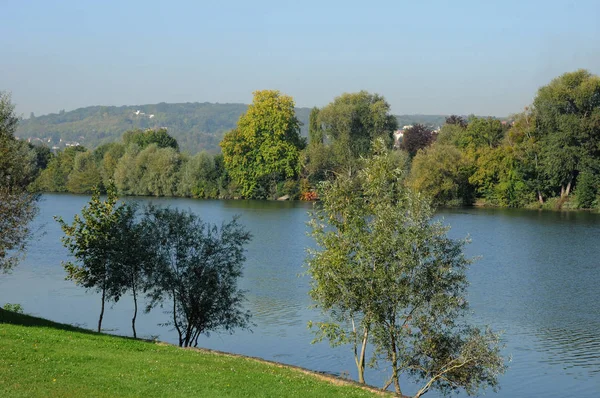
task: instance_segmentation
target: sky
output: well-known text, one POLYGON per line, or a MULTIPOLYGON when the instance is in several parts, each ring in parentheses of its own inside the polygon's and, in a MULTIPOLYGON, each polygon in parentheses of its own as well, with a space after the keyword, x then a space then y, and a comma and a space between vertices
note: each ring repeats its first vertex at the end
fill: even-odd
POLYGON ((583 68, 600 75, 600 0, 560 1, 507 0, 447 1, 312 0, 296 1, 204 1, 96 1, 88 0, 58 1, 0 0, 0 90, 11 92, 18 113, 26 117, 96 105, 132 105, 165 102, 190 102, 251 103, 254 90, 277 89, 293 97, 299 107, 324 106, 342 93, 363 90, 384 95, 395 114, 470 114, 504 116, 518 112, 533 101, 537 89, 563 73, 583 68))

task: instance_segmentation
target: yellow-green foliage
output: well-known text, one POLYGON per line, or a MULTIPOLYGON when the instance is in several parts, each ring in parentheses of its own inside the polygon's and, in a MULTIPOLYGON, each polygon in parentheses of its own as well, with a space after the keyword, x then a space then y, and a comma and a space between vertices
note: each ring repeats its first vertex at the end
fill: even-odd
POLYGON ((407 183, 412 188, 432 198, 434 204, 439 205, 469 203, 471 187, 468 182, 468 178, 472 165, 465 155, 454 146, 436 143, 428 148, 419 151, 413 160, 412 167, 407 183))
POLYGON ((277 180, 295 177, 299 171, 300 166, 299 159, 300 151, 305 145, 304 141, 300 136, 300 126, 295 114, 293 98, 274 90, 255 91, 253 103, 248 107, 248 111, 240 117, 236 128, 226 134, 220 145, 223 151, 225 166, 233 180, 241 186, 243 196, 248 198, 264 196, 263 192, 269 189, 268 185, 277 180))

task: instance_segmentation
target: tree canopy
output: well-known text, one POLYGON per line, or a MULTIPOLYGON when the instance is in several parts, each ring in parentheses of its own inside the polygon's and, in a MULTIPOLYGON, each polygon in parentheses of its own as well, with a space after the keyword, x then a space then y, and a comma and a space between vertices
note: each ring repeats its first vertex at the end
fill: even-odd
POLYGON ((374 157, 365 159, 362 169, 354 176, 341 175, 335 181, 321 184, 320 203, 313 214, 311 225, 318 247, 310 252, 307 260, 308 272, 312 279, 310 295, 329 320, 316 323, 318 339, 328 339, 334 345, 348 343, 352 345, 360 381, 364 382, 365 351, 368 342, 373 348, 372 366, 388 363, 391 368, 391 377, 383 388, 393 384, 398 394, 402 394, 400 375, 408 375, 422 384, 414 396, 419 397, 433 388, 445 393, 463 389, 472 394, 485 387, 497 388, 498 377, 505 369, 503 358, 499 354, 499 336, 488 330, 483 330, 464 323, 463 316, 469 310, 466 298, 467 277, 466 270, 471 261, 463 255, 464 242, 447 238, 448 228, 432 220, 433 210, 428 201, 404 185, 405 170, 397 167, 382 140, 375 142, 374 157))
POLYGON ((305 141, 300 135, 300 124, 295 114, 293 99, 274 90, 255 91, 253 103, 248 107, 248 111, 240 117, 236 128, 226 134, 221 144, 225 166, 232 179, 240 185, 242 197, 255 198, 266 197, 274 184, 282 179, 295 177, 300 170, 300 151, 305 147, 305 141))

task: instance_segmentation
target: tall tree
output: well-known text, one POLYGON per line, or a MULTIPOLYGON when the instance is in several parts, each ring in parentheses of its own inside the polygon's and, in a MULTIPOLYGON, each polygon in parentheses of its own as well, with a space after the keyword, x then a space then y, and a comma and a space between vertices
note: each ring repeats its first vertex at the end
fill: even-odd
POLYGON ((37 153, 24 142, 17 140, 14 136, 18 121, 9 93, 0 92, 0 272, 9 270, 16 265, 19 259, 24 252, 28 239, 31 235, 29 224, 37 214, 37 195, 28 192, 27 188, 32 181, 37 171, 37 153))
POLYGON ((287 178, 295 177, 299 171, 299 159, 300 151, 305 147, 305 141, 300 135, 300 124, 295 114, 293 98, 273 90, 254 91, 253 103, 248 107, 247 112, 241 116, 235 129, 227 133, 220 145, 223 151, 225 166, 232 179, 240 185, 242 196, 248 198, 265 197, 272 191, 277 181, 287 178))
POLYGON ((67 278, 88 289, 94 289, 101 293, 101 309, 98 322, 98 333, 101 329, 106 301, 118 301, 124 291, 122 260, 123 253, 133 249, 124 245, 128 242, 119 239, 127 233, 118 229, 124 225, 124 221, 131 213, 129 206, 123 203, 119 204, 115 184, 110 184, 107 188, 107 200, 101 200, 99 190, 95 188, 89 203, 81 210, 81 216, 76 214, 72 224, 68 224, 60 217, 54 217, 59 223, 65 235, 61 239, 76 261, 63 262, 63 266, 67 273, 67 278))
POLYGON ((391 377, 383 387, 393 384, 397 393, 401 395, 400 375, 405 374, 422 383, 414 397, 418 397, 435 388, 445 394, 462 388, 472 395, 484 386, 497 387, 497 378, 505 369, 503 359, 499 354, 499 337, 488 330, 481 330, 460 321, 469 309, 465 296, 467 284, 466 270, 470 262, 463 254, 464 241, 455 241, 446 236, 448 228, 432 220, 433 212, 428 201, 404 186, 404 170, 396 168, 381 139, 376 144, 373 157, 365 161, 364 167, 353 177, 341 176, 334 182, 323 184, 320 195, 321 204, 312 217, 311 226, 319 248, 308 253, 308 271, 312 279, 311 297, 329 318, 328 322, 318 323, 318 338, 328 338, 333 344, 352 342, 361 383, 367 341, 372 344, 374 352, 373 363, 387 362, 391 367, 391 377))
POLYGON ((206 223, 193 213, 167 208, 150 207, 147 209, 144 221, 144 230, 150 231, 155 241, 156 264, 148 278, 152 281, 148 288, 151 301, 149 307, 166 300, 170 301, 172 318, 170 323, 178 333, 179 346, 197 346, 199 335, 219 330, 231 332, 236 328, 245 328, 249 326, 250 314, 242 308, 245 293, 237 287, 237 283, 242 274, 242 267, 245 260, 244 247, 251 237, 235 218, 231 222, 223 223, 220 228, 206 223))
POLYGON ((382 137, 390 148, 393 142, 393 133, 397 128, 397 118, 390 114, 390 106, 382 95, 376 94, 371 94, 365 91, 361 91, 357 93, 346 93, 336 98, 329 104, 320 110, 318 117, 318 121, 335 155, 335 162, 338 168, 350 173, 356 170, 356 165, 359 157, 368 153, 372 140, 382 137))
POLYGON ((576 182, 576 178, 581 171, 588 170, 593 173, 600 168, 600 77, 596 76, 585 70, 564 74, 539 90, 534 102, 534 111, 538 133, 542 141, 542 162, 550 183, 554 186, 554 191, 564 197, 568 196, 576 182))

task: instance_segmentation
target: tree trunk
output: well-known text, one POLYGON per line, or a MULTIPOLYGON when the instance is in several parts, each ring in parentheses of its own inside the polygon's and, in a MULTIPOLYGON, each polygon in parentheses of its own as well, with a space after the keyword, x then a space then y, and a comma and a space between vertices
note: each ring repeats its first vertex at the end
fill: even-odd
POLYGON ((359 383, 365 384, 364 372, 365 368, 365 361, 366 347, 368 339, 368 330, 366 327, 364 330, 361 348, 360 354, 357 361, 357 365, 358 373, 359 383))
POLYGON ((568 196, 570 193, 572 181, 572 179, 570 179, 567 185, 566 190, 565 196, 568 196))
POLYGON ((105 307, 106 287, 106 283, 104 282, 102 290, 101 306, 101 310, 98 323, 98 333, 102 332, 101 331, 101 329, 103 317, 105 307))
POLYGON ((173 296, 173 317, 174 325, 178 333, 179 341, 179 347, 183 347, 183 342, 182 335, 181 331, 177 322, 176 309, 176 304, 175 291, 172 292, 173 296))
POLYGON ((137 302, 137 298, 135 286, 135 282, 133 282, 132 285, 133 296, 134 304, 134 312, 132 320, 132 325, 133 337, 137 339, 135 324, 137 316, 138 307, 137 302))
POLYGON ((544 200, 542 195, 540 191, 538 189, 537 195, 538 193, 538 199, 540 203, 541 204, 543 205, 544 204, 544 200))

